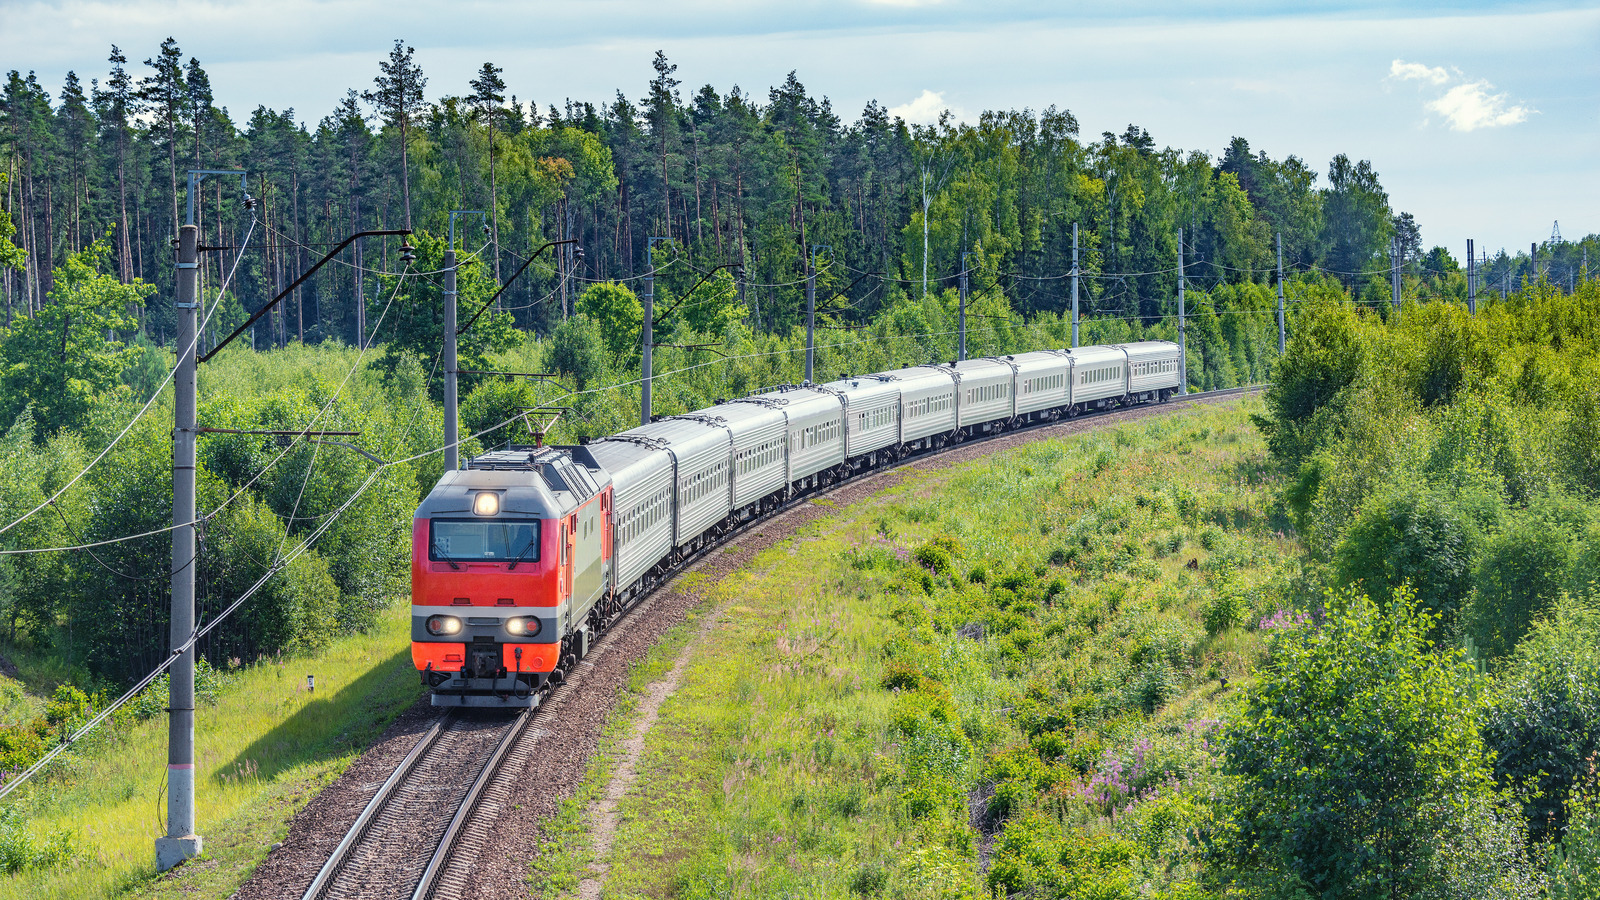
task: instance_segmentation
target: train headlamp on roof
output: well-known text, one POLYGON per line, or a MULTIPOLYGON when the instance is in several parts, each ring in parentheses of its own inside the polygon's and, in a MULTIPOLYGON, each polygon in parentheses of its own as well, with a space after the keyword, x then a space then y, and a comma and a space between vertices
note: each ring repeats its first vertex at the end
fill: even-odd
POLYGON ((476 493, 473 502, 473 514, 480 516, 496 516, 500 509, 500 499, 498 493, 493 491, 481 491, 476 493))

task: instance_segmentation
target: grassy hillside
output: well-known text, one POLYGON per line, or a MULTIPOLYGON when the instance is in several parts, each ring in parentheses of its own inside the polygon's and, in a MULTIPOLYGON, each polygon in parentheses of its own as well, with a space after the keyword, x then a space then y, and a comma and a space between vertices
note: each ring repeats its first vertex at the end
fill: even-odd
POLYGON ((181 870, 180 878, 154 881, 154 839, 165 830, 166 727, 163 689, 149 703, 157 713, 140 722, 131 717, 95 736, 90 747, 66 755, 58 769, 8 802, 7 821, 0 821, 0 861, 61 846, 68 858, 57 868, 34 868, 0 879, 0 897, 77 900, 118 896, 227 896, 284 832, 289 817, 345 768, 421 691, 408 655, 408 608, 396 605, 384 613, 372 631, 342 639, 316 658, 283 657, 202 682, 197 722, 198 822, 205 839, 206 856, 181 870), (305 675, 316 675, 316 692, 305 691, 305 675))
MULTIPOLYGON (((622 812, 606 896, 974 896, 1038 888, 1052 895, 1091 880, 1104 896, 1192 889, 1198 862, 1185 832, 1202 817, 1215 763, 1208 737, 1263 654, 1266 635, 1285 622, 1294 551, 1280 532, 1262 443, 1248 420, 1254 401, 1027 446, 960 469, 924 474, 821 522, 720 585, 703 613, 719 619, 695 646, 686 682, 665 704, 622 812)), ((534 869, 540 890, 565 894, 589 860, 551 848, 534 869)))

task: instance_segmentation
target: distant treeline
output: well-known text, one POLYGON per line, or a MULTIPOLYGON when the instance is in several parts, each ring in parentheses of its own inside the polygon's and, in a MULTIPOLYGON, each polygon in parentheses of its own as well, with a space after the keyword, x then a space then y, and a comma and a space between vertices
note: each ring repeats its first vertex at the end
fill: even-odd
MULTIPOLYGON (((1275 161, 1236 137, 1220 156, 1160 147, 1143 127, 1087 140, 1067 109, 988 111, 971 124, 910 125, 873 101, 850 124, 792 75, 761 97, 738 88, 686 90, 663 53, 637 101, 620 90, 610 103, 567 101, 544 108, 513 93, 490 62, 435 103, 423 101, 427 79, 402 41, 374 67, 374 82, 356 87, 314 125, 291 110, 254 109, 242 122, 215 102, 205 68, 169 38, 141 64, 113 46, 107 71, 88 82, 71 72, 54 95, 32 74, 9 73, 0 108, 0 192, 27 266, 2 274, 7 324, 49 303, 53 269, 109 232, 117 277, 158 288, 136 312, 138 327, 157 343, 171 342, 172 242, 186 202, 185 170, 245 168, 259 217, 220 325, 234 324, 288 284, 332 245, 357 230, 411 226, 443 234, 451 208, 490 211, 488 235, 466 218, 463 247, 482 250, 490 272, 503 279, 543 241, 575 238, 587 253, 549 252, 501 300, 521 328, 545 332, 564 317, 584 281, 634 277, 647 269, 653 240, 664 289, 683 293, 714 265, 743 263, 742 298, 756 331, 784 331, 802 315, 804 256, 819 246, 819 298, 844 294, 839 320, 865 322, 895 299, 951 285, 965 262, 976 291, 1003 291, 1019 313, 1060 312, 1069 305, 1074 225, 1079 228, 1084 315, 1151 318, 1174 313, 1181 228, 1190 278, 1201 286, 1269 279, 1281 233, 1286 267, 1330 271, 1358 292, 1387 295, 1391 237, 1398 237, 1410 295, 1460 297, 1464 288, 1456 259, 1442 247, 1426 252, 1414 217, 1394 210, 1371 163, 1338 155, 1322 174, 1295 155, 1275 161)), ((254 336, 259 345, 356 339, 384 271, 400 268, 399 239, 369 239, 306 284, 254 336)), ((1488 260, 1485 291, 1542 275, 1563 286, 1579 278, 1585 247, 1600 249, 1593 237, 1488 260)), ((248 222, 237 182, 211 177, 193 199, 205 246, 232 247, 248 222)), ((229 253, 205 253, 205 284, 216 287, 229 253)))

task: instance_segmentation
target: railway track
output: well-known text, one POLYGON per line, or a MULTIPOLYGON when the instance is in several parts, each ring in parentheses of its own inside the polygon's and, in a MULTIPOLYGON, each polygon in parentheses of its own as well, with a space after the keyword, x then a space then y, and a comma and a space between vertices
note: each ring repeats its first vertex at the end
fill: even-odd
MULTIPOLYGON (((558 688, 531 709, 514 714, 489 710, 454 709, 437 718, 372 797, 304 893, 303 900, 453 900, 467 897, 478 853, 506 807, 511 784, 500 773, 523 771, 549 730, 540 724, 558 720, 564 703, 586 682, 596 659, 612 648, 609 632, 558 688)), ((674 577, 693 568, 711 552, 803 503, 869 478, 951 452, 1079 421, 1075 419, 1042 423, 969 440, 854 475, 817 492, 802 495, 769 514, 750 521, 700 551, 629 610, 628 615, 645 612, 674 577)), ((1262 390, 1259 385, 1176 397, 1163 407, 1167 412, 1200 401, 1212 401, 1262 390)), ((1150 414, 1151 406, 1095 412, 1080 419, 1114 421, 1139 411, 1150 414)))

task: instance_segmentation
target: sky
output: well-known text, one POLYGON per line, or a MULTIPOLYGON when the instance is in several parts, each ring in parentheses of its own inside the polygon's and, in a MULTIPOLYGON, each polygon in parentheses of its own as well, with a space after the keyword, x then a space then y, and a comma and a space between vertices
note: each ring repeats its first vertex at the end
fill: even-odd
POLYGON ((685 97, 707 82, 723 92, 734 85, 760 98, 791 71, 848 122, 872 99, 912 122, 931 122, 945 109, 970 122, 984 109, 1069 109, 1088 141, 1137 123, 1161 145, 1219 155, 1235 135, 1275 158, 1295 154, 1323 174, 1335 153, 1372 161, 1395 209, 1416 215, 1425 247, 1442 244, 1461 260, 1468 237, 1490 252, 1548 240, 1555 222, 1568 240, 1600 231, 1600 9, 1591 2, 1305 2, 1137 0, 1119 3, 976 0, 586 0, 556 4, 545 0, 278 0, 271 4, 238 0, 0 0, 0 70, 35 71, 54 96, 69 69, 87 81, 105 76, 110 45, 119 44, 137 75, 169 35, 208 70, 218 102, 240 121, 260 104, 315 123, 351 88, 367 89, 396 37, 407 41, 428 78, 427 98, 468 93, 467 83, 485 60, 503 67, 509 91, 544 108, 568 99, 607 103, 621 90, 636 101, 644 95, 657 49, 676 62, 685 97))

